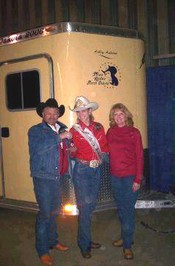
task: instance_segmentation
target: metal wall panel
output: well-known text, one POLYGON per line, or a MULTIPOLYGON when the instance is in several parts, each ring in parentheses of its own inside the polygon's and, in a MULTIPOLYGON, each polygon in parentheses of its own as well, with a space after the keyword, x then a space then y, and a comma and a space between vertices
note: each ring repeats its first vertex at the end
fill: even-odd
POLYGON ((119 27, 126 28, 128 28, 129 27, 128 22, 128 1, 126 0, 120 0, 119 3, 119 14, 118 12, 119 20, 119 27))
POLYGON ((169 0, 168 3, 168 14, 169 22, 168 20, 169 28, 168 26, 169 32, 169 37, 170 51, 171 53, 175 53, 175 1, 173 0, 169 0))
POLYGON ((118 10, 118 0, 111 0, 110 3, 110 7, 109 5, 110 11, 109 9, 110 15, 110 25, 115 26, 119 26, 118 10))
POLYGON ((154 65, 153 56, 158 54, 158 46, 157 39, 158 41, 157 30, 157 1, 155 0, 148 0, 147 3, 148 24, 148 38, 147 40, 149 49, 147 50, 148 56, 148 62, 147 62, 149 66, 153 66, 154 65))
POLYGON ((58 22, 68 21, 73 22, 79 22, 117 26, 123 28, 135 29, 140 31, 144 36, 146 47, 146 62, 147 66, 151 66, 171 64, 175 64, 175 58, 170 56, 170 54, 175 53, 175 0, 14 0, 0 0, 0 37, 33 28, 58 22), (167 58, 156 59, 153 57, 163 55, 169 54, 167 58))
POLYGON ((80 22, 84 22, 84 1, 78 0, 73 0, 75 1, 70 1, 69 6, 69 10, 71 10, 70 14, 70 18, 69 20, 73 22, 79 21, 80 22))
POLYGON ((129 1, 128 2, 128 10, 129 10, 128 14, 128 18, 129 28, 137 29, 137 0, 131 0, 129 1))

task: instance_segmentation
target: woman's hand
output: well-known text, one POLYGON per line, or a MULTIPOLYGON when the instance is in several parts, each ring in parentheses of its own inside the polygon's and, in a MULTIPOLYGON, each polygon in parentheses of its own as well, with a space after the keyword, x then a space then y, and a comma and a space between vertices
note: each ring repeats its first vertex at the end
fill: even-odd
POLYGON ((71 152, 69 153, 73 153, 77 151, 77 148, 75 146, 71 146, 67 149, 71 152))
POLYGON ((132 187, 132 191, 135 192, 140 189, 140 184, 139 184, 135 182, 134 182, 132 187))

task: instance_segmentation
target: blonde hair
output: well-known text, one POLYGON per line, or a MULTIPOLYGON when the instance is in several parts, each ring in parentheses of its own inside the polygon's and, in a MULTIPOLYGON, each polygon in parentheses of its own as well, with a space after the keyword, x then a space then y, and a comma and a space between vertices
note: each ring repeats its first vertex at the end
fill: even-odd
MULTIPOLYGON (((92 113, 92 111, 89 115, 89 119, 90 121, 94 121, 94 117, 92 113)), ((77 116, 77 124, 80 120, 77 116)), ((90 109, 92 108, 88 108, 88 110, 90 109)))
POLYGON ((124 104, 120 103, 116 103, 118 104, 114 104, 111 109, 109 115, 110 127, 117 125, 116 124, 116 123, 114 119, 114 114, 116 110, 120 110, 121 111, 125 114, 126 118, 126 126, 131 127, 134 125, 133 119, 133 115, 131 113, 124 104))

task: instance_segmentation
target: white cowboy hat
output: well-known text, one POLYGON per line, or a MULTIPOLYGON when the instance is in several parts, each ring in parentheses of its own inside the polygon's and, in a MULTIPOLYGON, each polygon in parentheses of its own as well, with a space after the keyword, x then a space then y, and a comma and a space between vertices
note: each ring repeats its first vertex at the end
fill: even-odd
POLYGON ((85 110, 91 108, 92 110, 93 111, 97 109, 98 109, 99 106, 98 103, 94 102, 90 102, 86 97, 82 96, 77 96, 75 100, 75 104, 73 109, 72 109, 69 107, 70 110, 74 112, 85 110))

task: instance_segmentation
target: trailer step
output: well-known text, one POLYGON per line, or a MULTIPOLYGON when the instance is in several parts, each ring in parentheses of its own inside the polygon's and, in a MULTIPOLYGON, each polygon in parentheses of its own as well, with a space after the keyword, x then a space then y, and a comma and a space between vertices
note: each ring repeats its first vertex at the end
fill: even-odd
POLYGON ((136 205, 135 203, 135 208, 138 209, 150 209, 155 208, 153 209, 166 208, 175 208, 175 202, 171 200, 137 200, 136 205))

